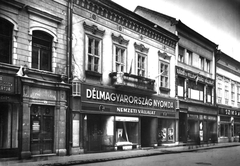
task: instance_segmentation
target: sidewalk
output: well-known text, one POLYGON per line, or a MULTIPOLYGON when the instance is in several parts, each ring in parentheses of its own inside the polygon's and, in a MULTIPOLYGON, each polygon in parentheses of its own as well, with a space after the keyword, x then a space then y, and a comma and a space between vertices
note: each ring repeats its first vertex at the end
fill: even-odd
POLYGON ((175 153, 190 152, 194 151, 207 149, 222 148, 236 146, 240 146, 240 142, 231 142, 233 143, 228 143, 206 144, 199 146, 195 145, 191 146, 181 146, 167 147, 147 148, 139 150, 119 151, 110 152, 96 153, 83 154, 79 155, 65 156, 55 156, 35 157, 28 160, 21 160, 1 161, 0 159, 0 166, 11 166, 59 166, 75 164, 84 164, 88 163, 101 162, 114 160, 130 158, 142 157, 146 156, 161 155, 175 153))

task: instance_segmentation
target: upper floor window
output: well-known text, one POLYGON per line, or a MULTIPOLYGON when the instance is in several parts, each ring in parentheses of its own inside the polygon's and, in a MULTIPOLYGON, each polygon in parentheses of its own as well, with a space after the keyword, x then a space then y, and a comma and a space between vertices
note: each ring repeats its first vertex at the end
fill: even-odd
POLYGON ((85 48, 86 52, 85 57, 85 70, 97 73, 101 73, 102 71, 102 66, 101 62, 102 54, 102 38, 104 34, 105 31, 103 31, 99 30, 97 26, 95 25, 90 26, 84 22, 83 24, 86 35, 85 38, 85 48))
POLYGON ((188 65, 192 65, 192 57, 193 59, 192 55, 193 56, 191 51, 187 50, 188 60, 188 65))
POLYGON ((178 57, 178 61, 183 62, 184 62, 184 53, 185 49, 183 47, 179 46, 179 52, 178 57))
POLYGON ((138 62, 137 69, 137 75, 145 77, 146 75, 146 55, 138 53, 138 60, 137 64, 138 62))
POLYGON ((207 86, 206 91, 206 102, 208 103, 212 103, 212 91, 213 87, 211 86, 207 86))
POLYGON ((32 48, 32 68, 49 71, 51 71, 52 57, 52 45, 53 37, 46 33, 42 31, 33 31, 32 48))
POLYGON ((12 63, 12 38, 13 28, 13 24, 12 24, 8 21, 4 19, 0 18, 0 62, 7 63, 12 63))
POLYGON ((237 102, 240 103, 240 86, 238 84, 237 89, 237 102))
POLYGON ((203 102, 204 98, 204 85, 200 83, 195 84, 197 83, 196 82, 191 80, 189 80, 188 87, 188 98, 201 101, 203 102))
POLYGON ((160 86, 165 88, 169 88, 169 65, 170 64, 166 63, 160 61, 160 86))
POLYGON ((100 40, 96 38, 94 38, 90 36, 88 38, 88 47, 87 54, 88 52, 87 57, 88 61, 87 62, 87 70, 97 72, 101 72, 99 71, 100 67, 100 60, 101 56, 100 58, 101 53, 100 46, 100 40))
POLYGON ((199 57, 199 68, 203 70, 204 70, 204 58, 200 56, 199 57))
POLYGON ((225 91, 224 95, 225 99, 225 104, 229 104, 229 92, 228 85, 225 85, 225 91))
POLYGON ((185 79, 182 77, 178 77, 177 93, 179 97, 184 97, 184 92, 185 90, 184 85, 185 79))
POLYGON ((138 76, 147 77, 147 54, 149 50, 150 49, 146 48, 143 44, 140 44, 134 43, 134 47, 135 47, 136 54, 137 74, 138 76))
POLYGON ((126 72, 126 68, 127 68, 126 64, 127 54, 127 46, 129 41, 124 39, 123 36, 119 35, 120 36, 114 36, 116 35, 112 34, 112 39, 114 44, 113 45, 113 71, 118 72, 126 72))
POLYGON ((235 99, 235 86, 233 82, 231 85, 231 99, 234 103, 235 99))
POLYGON ((210 60, 206 59, 206 71, 210 73, 210 60))

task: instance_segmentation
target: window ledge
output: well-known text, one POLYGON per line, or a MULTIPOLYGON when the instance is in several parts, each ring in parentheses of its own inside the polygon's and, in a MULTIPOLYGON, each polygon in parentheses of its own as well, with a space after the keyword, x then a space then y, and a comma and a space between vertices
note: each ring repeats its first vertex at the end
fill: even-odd
POLYGON ((159 87, 160 92, 161 91, 170 92, 170 89, 168 88, 163 87, 159 87))
POLYGON ((85 72, 86 75, 97 77, 101 77, 103 75, 101 73, 93 71, 87 70, 85 72))

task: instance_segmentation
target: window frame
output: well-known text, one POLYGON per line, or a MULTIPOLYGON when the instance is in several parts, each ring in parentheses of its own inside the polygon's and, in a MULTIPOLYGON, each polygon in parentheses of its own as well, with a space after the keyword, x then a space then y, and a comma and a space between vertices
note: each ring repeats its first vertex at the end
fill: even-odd
POLYGON ((187 50, 188 60, 188 65, 192 65, 193 63, 193 52, 189 50, 187 50))
POLYGON ((158 79, 159 85, 159 87, 164 88, 165 88, 169 89, 170 85, 170 64, 161 60, 159 60, 159 73, 160 71, 159 75, 160 75, 158 79), (166 78, 167 80, 167 86, 165 85, 166 83, 166 78), (163 69, 163 68, 166 69, 167 66, 167 70, 164 70, 163 69), (167 71, 166 75, 165 73, 167 71), (164 85, 164 86, 161 85, 165 84, 164 85))
POLYGON ((40 30, 34 30, 32 33, 32 54, 31 67, 38 70, 50 71, 51 73, 52 69, 52 65, 53 51, 53 36, 50 34, 44 31, 40 30), (38 50, 35 52, 37 55, 37 67, 33 66, 34 61, 36 61, 34 53, 35 50, 38 50), (46 53, 47 55, 48 68, 44 68, 44 64, 46 64, 44 60, 46 57, 46 53), (38 36, 39 34, 45 36, 44 38, 44 39, 38 36), (44 40, 46 39, 45 37, 47 37, 50 39, 48 40, 44 40), (37 35, 35 35, 35 33, 40 33, 37 35))
POLYGON ((199 56, 199 68, 202 70, 204 70, 204 60, 205 58, 201 56, 199 56))
MULTIPOLYGON (((14 43, 13 38, 14 24, 6 19, 5 19, 1 17, 0 16, 0 21, 3 25, 10 26, 6 28, 8 33, 10 34, 1 33, 3 34, 0 33, 0 34, 1 41, 0 42, 7 45, 8 46, 7 50, 4 46, 3 49, 4 50, 6 51, 8 55, 7 55, 5 60, 3 61, 2 62, 3 58, 1 55, 0 60, 0 62, 3 63, 12 64, 13 62, 12 58, 13 56, 13 41, 14 43)), ((3 26, 2 27, 3 29, 3 26)))
POLYGON ((185 48, 181 46, 178 46, 178 61, 184 63, 184 59, 186 59, 184 57, 185 56, 185 48), (180 50, 182 49, 183 54, 180 53, 180 50), (180 48, 182 48, 180 49, 180 48))
POLYGON ((135 59, 136 71, 136 75, 140 76, 141 77, 148 77, 148 54, 149 48, 147 48, 142 44, 137 44, 135 41, 134 45, 135 49, 135 59), (139 56, 140 56, 142 60, 144 57, 144 63, 139 63, 139 56), (140 72, 144 71, 144 74, 140 74, 140 72))
POLYGON ((209 74, 211 71, 211 61, 208 59, 206 59, 206 70, 209 74))

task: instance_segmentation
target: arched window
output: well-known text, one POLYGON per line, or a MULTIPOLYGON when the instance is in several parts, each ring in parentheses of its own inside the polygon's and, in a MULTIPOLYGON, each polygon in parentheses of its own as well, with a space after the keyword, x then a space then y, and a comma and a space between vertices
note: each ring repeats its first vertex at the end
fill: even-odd
POLYGON ((52 69, 51 65, 52 63, 52 45, 53 37, 46 33, 47 32, 39 31, 33 31, 32 48, 32 68, 49 71, 53 70, 52 69))
POLYGON ((6 20, 2 18, 0 18, 0 62, 7 63, 12 63, 12 38, 13 28, 13 24, 6 20))

